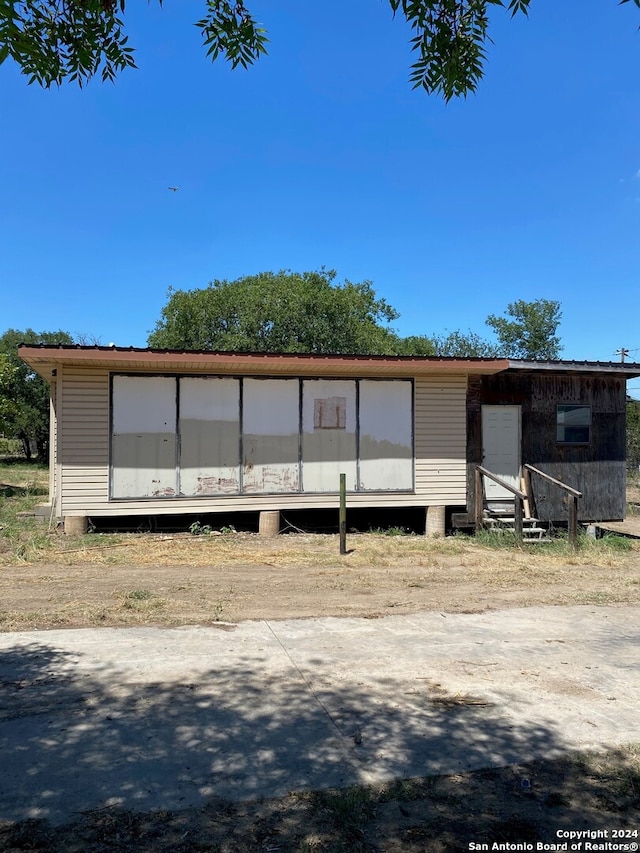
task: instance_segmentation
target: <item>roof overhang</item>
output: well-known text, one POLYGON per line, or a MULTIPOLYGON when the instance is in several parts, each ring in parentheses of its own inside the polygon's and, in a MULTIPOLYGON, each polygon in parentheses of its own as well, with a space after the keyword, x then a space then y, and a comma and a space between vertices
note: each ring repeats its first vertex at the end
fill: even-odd
POLYGON ((62 367, 91 367, 115 371, 185 373, 205 373, 274 375, 412 377, 453 374, 462 375, 488 375, 504 372, 542 372, 611 375, 626 379, 640 377, 640 364, 584 361, 536 361, 530 360, 435 357, 303 354, 293 353, 248 353, 169 350, 95 346, 19 345, 19 356, 40 375, 49 380, 62 367))
POLYGON ((609 375, 616 375, 622 378, 634 378, 640 376, 640 364, 636 363, 555 360, 549 361, 520 360, 509 360, 509 370, 516 370, 520 372, 544 372, 609 375))
POLYGON ((41 376, 51 379, 54 370, 64 367, 85 367, 104 368, 113 371, 164 372, 179 373, 188 372, 201 373, 336 376, 413 377, 438 374, 491 374, 503 371, 509 367, 508 359, 465 359, 425 357, 347 355, 329 355, 286 353, 276 354, 159 350, 131 348, 84 346, 37 346, 21 345, 18 350, 20 357, 41 376))

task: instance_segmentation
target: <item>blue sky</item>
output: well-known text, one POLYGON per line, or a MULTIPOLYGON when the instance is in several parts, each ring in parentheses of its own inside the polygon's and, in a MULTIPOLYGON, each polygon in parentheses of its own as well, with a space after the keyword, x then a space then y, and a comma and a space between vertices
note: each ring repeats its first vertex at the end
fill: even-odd
POLYGON ((125 72, 114 85, 94 81, 82 92, 72 84, 48 92, 29 85, 9 62, 0 68, 0 291, 0 332, 7 328, 62 329, 107 343, 144 346, 166 300, 167 287, 188 289, 265 270, 335 268, 339 279, 371 280, 377 292, 402 313, 395 328, 404 335, 471 330, 490 336, 484 319, 516 299, 554 298, 562 303, 564 358, 613 360, 622 345, 640 362, 640 324, 637 313, 640 269, 640 13, 633 3, 620 6, 613 0, 532 0, 530 17, 514 19, 496 9, 487 72, 477 95, 448 105, 408 86, 409 32, 401 20, 393 21, 387 0, 246 0, 270 33, 269 55, 248 71, 231 72, 225 62, 208 63, 193 23, 202 14, 202 0, 166 0, 165 6, 130 1, 126 20, 140 70, 125 72))

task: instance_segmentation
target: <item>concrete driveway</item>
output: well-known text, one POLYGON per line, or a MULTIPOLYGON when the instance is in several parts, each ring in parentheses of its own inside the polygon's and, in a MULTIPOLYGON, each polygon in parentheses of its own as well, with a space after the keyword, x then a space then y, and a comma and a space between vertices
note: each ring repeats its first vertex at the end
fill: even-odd
POLYGON ((556 756, 571 749, 602 747, 640 740, 637 711, 640 704, 640 625, 636 606, 574 607, 532 607, 479 614, 424 613, 378 619, 314 619, 211 627, 67 630, 0 634, 0 819, 46 818, 60 824, 80 811, 113 804, 137 810, 176 809, 203 804, 212 795, 233 799, 279 796, 290 791, 448 773, 556 756))

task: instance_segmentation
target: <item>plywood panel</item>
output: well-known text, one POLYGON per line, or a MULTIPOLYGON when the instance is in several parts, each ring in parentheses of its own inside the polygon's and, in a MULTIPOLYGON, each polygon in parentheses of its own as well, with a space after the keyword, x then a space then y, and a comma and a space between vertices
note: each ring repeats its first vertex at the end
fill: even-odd
POLYGON ((359 488, 369 490, 391 490, 412 489, 413 482, 412 383, 407 381, 380 381, 362 380, 360 384, 359 415, 360 422, 359 451, 359 488))
POLYGON ((249 493, 272 492, 294 492, 300 489, 299 442, 299 381, 294 379, 245 379, 243 383, 242 427, 243 433, 243 491, 249 493))
POLYGON ((180 378, 180 492, 185 495, 212 495, 238 492, 240 488, 240 384, 237 379, 214 377, 210 378, 180 378))
POLYGON ((303 488, 304 492, 337 492, 339 488, 339 476, 345 472, 349 491, 357 488, 356 440, 356 382, 351 380, 304 380, 303 385, 302 448, 302 468, 303 488))

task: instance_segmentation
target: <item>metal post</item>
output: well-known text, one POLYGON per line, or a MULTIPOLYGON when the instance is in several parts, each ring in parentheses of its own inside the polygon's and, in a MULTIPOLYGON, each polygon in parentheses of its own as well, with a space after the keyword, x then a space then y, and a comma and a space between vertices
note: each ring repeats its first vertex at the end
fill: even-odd
POLYGON ((346 473, 340 473, 340 497, 339 520, 339 528, 340 554, 344 556, 347 552, 346 543, 346 473))

